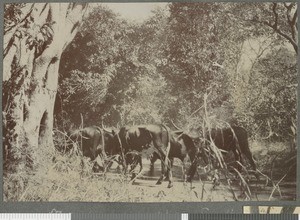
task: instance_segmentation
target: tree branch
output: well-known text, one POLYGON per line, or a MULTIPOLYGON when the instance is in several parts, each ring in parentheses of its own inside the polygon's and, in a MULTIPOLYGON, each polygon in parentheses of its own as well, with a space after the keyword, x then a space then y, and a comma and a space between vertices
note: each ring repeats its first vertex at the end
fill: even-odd
POLYGON ((287 39, 292 45, 293 46, 296 53, 297 55, 298 53, 298 46, 297 44, 292 37, 288 36, 287 34, 282 32, 281 30, 277 29, 274 30, 280 35, 287 39))
POLYGON ((36 4, 34 3, 33 3, 29 11, 21 21, 16 24, 11 26, 5 30, 4 31, 4 35, 10 31, 14 28, 18 28, 31 14, 34 6, 36 4))
MULTIPOLYGON (((275 18, 274 24, 270 24, 272 23, 268 21, 263 21, 256 19, 244 19, 244 21, 249 22, 253 22, 262 24, 267 26, 271 28, 276 32, 287 40, 291 43, 297 55, 298 53, 298 46, 296 40, 295 40, 286 33, 282 32, 279 28, 278 30, 278 15, 276 11, 276 6, 273 6, 273 10, 275 18)), ((297 19, 297 12, 295 12, 295 22, 297 19)), ((295 24, 296 28, 298 27, 295 24)), ((276 4, 275 2, 274 4, 276 4)))
POLYGON ((285 8, 287 9, 286 11, 286 15, 288 23, 290 27, 291 32, 293 40, 296 41, 296 37, 295 22, 295 13, 292 18, 291 12, 292 13, 291 11, 294 5, 292 3, 289 5, 286 4, 288 3, 284 3, 285 8))
POLYGON ((274 24, 273 27, 275 29, 279 28, 278 27, 278 14, 276 10, 277 6, 277 3, 273 3, 272 11, 273 11, 275 18, 274 24))
MULTIPOLYGON (((296 23, 297 17, 297 10, 298 12, 297 8, 293 16, 292 22, 295 26, 296 23)), ((296 25, 296 27, 297 27, 297 26, 296 25)))
POLYGON ((295 5, 295 3, 290 3, 289 5, 285 2, 283 3, 284 5, 287 9, 287 10, 291 10, 295 5))
POLYGON ((272 28, 273 30, 286 39, 291 43, 294 48, 295 51, 298 55, 298 46, 297 44, 292 37, 291 37, 287 34, 283 32, 279 29, 278 28, 276 24, 276 26, 269 23, 269 22, 263 21, 265 22, 259 22, 266 25, 272 28))

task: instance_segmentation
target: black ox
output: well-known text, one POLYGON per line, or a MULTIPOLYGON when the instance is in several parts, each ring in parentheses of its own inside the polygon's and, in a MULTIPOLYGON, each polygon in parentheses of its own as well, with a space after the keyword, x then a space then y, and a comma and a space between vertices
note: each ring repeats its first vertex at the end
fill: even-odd
POLYGON ((103 133, 101 128, 96 126, 89 126, 91 127, 87 127, 73 131, 69 134, 69 139, 70 137, 71 143, 69 144, 77 143, 82 151, 83 155, 84 156, 88 157, 92 160, 93 160, 101 153, 106 154, 103 150, 104 143, 103 140, 103 133))
MULTIPOLYGON (((184 182, 189 181, 187 182, 191 182, 194 175, 193 169, 194 170, 195 170, 197 166, 197 159, 203 157, 202 152, 195 145, 193 138, 191 137, 187 134, 182 131, 178 131, 174 132, 171 132, 170 142, 171 146, 169 154, 169 156, 171 163, 171 167, 172 165, 175 157, 181 160, 183 166, 184 182), (185 162, 187 158, 189 158, 191 163, 191 165, 188 170, 187 168, 185 162)), ((160 155, 155 152, 154 151, 150 160, 151 164, 150 165, 150 172, 152 173, 154 168, 154 164, 157 159, 160 159, 160 155)))
POLYGON ((225 128, 215 128, 208 132, 206 136, 206 140, 207 142, 211 142, 212 141, 215 145, 216 147, 227 152, 233 152, 236 161, 238 161, 242 164, 243 164, 242 155, 243 154, 248 160, 254 171, 256 171, 257 168, 253 158, 253 156, 251 152, 249 147, 248 136, 247 131, 243 128, 239 126, 231 126, 233 127, 225 128))
POLYGON ((69 137, 69 145, 72 145, 77 144, 82 152, 83 156, 88 157, 93 161, 95 160, 94 166, 93 167, 93 171, 95 172, 104 171, 104 167, 103 166, 104 164, 99 165, 95 159, 99 156, 103 158, 101 159, 106 159, 108 149, 114 144, 114 135, 115 135, 113 131, 108 131, 104 129, 97 126, 90 126, 88 127, 87 127, 70 132, 69 137))
MULTIPOLYGON (((172 187, 172 179, 171 162, 174 158, 178 158, 183 161, 188 155, 191 161, 194 162, 195 156, 197 152, 197 149, 192 139, 188 135, 181 132, 169 132, 169 130, 166 126, 162 125, 140 125, 138 126, 126 127, 122 127, 119 132, 115 137, 119 142, 119 144, 113 146, 113 154, 120 154, 126 161, 126 156, 128 152, 140 152, 148 148, 153 144, 156 151, 153 155, 152 160, 160 159, 162 162, 162 172, 157 184, 161 184, 164 177, 167 177, 169 181, 168 188, 172 187)), ((192 166, 196 166, 196 163, 192 163, 192 166)), ((192 179, 189 176, 188 180, 192 179)), ((141 164, 141 158, 140 161, 141 164)))
MULTIPOLYGON (((101 128, 97 126, 91 126, 73 131, 68 135, 70 140, 69 141, 69 145, 77 144, 82 152, 83 156, 90 158, 93 162, 99 155, 105 160, 109 158, 106 156, 112 156, 116 154, 114 149, 119 146, 119 142, 116 135, 115 131, 113 130, 110 131, 104 128, 101 128)), ((127 164, 131 165, 131 169, 134 169, 138 164, 142 165, 140 160, 137 156, 135 152, 126 152, 125 159, 127 164)), ((102 170, 103 172, 104 167, 100 167, 100 166, 96 161, 92 170, 96 171, 102 170)), ((113 161, 121 162, 117 158, 109 160, 107 167, 108 168, 111 166, 113 161)))
MULTIPOLYGON (((163 125, 141 125, 137 126, 126 126, 121 128, 119 132, 115 135, 114 140, 114 144, 109 147, 109 154, 119 154, 125 163, 125 165, 128 161, 137 160, 140 165, 140 173, 142 169, 142 163, 140 154, 131 154, 131 152, 141 152, 145 149, 149 149, 152 143, 153 145, 161 157, 160 158, 164 161, 162 164, 162 174, 160 178, 157 183, 159 185, 164 177, 165 173, 168 173, 168 176, 172 176, 168 159, 167 155, 170 150, 170 144, 169 132, 167 128, 163 125)), ((172 183, 170 180, 168 187, 172 187, 172 183)))

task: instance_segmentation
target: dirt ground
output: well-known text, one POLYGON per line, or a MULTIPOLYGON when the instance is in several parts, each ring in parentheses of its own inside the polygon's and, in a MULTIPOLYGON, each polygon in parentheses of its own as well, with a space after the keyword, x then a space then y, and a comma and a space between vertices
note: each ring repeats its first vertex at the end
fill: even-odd
POLYGON ((250 193, 246 194, 244 189, 241 188, 241 179, 236 179, 231 176, 231 183, 229 184, 224 176, 220 175, 219 185, 213 184, 212 178, 199 168, 192 183, 184 183, 181 161, 175 159, 173 169, 173 188, 167 188, 169 182, 165 181, 160 185, 155 185, 161 173, 161 166, 160 161, 155 162, 154 173, 150 176, 150 162, 147 158, 143 158, 143 169, 141 174, 132 185, 130 182, 130 176, 126 177, 116 169, 117 163, 107 173, 95 173, 91 171, 91 167, 81 168, 81 157, 72 157, 60 156, 54 164, 52 161, 50 166, 46 164, 30 177, 27 184, 16 187, 15 182, 21 182, 22 176, 10 176, 4 183, 6 193, 4 197, 6 201, 40 201, 63 202, 67 201, 94 202, 206 202, 229 201, 245 201, 249 200, 256 201, 280 201, 278 200, 290 201, 296 199, 296 185, 294 172, 289 178, 287 177, 280 181, 286 173, 286 167, 283 166, 286 156, 280 153, 284 148, 280 145, 263 145, 259 144, 252 149, 256 157, 259 170, 265 173, 272 169, 274 174, 272 180, 272 184, 266 182, 266 178, 262 176, 257 180, 253 175, 249 175, 249 180, 248 185, 250 193), (272 162, 276 158, 277 165, 271 166, 272 162), (264 149, 266 153, 262 152, 264 149))
MULTIPOLYGON (((141 174, 133 184, 128 184, 129 191, 133 193, 142 191, 144 196, 140 199, 144 202, 185 202, 214 201, 226 201, 245 200, 250 200, 242 192, 238 183, 232 183, 230 188, 228 185, 226 180, 221 178, 220 185, 214 186, 211 180, 207 180, 203 181, 199 175, 195 175, 193 183, 184 183, 183 180, 181 163, 179 160, 175 161, 173 168, 173 187, 167 189, 168 181, 164 181, 161 185, 155 185, 160 175, 161 166, 159 161, 156 161, 153 175, 150 175, 150 164, 149 160, 145 159, 143 161, 143 169, 141 174)), ((273 190, 273 186, 266 186, 266 179, 262 178, 258 181, 253 175, 249 183, 251 195, 251 200, 258 201, 265 201, 290 200, 294 200, 295 192, 294 183, 285 182, 280 188, 280 194, 278 190, 274 191, 272 196, 270 197, 273 190)), ((202 170, 198 170, 200 175, 202 170)))

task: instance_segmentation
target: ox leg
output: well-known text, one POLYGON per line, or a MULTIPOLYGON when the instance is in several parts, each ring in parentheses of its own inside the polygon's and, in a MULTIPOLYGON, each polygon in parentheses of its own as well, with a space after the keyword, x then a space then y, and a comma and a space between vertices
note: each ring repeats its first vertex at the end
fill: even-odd
POLYGON ((134 183, 137 178, 138 178, 141 173, 143 169, 142 162, 142 157, 139 155, 137 159, 137 161, 135 165, 135 168, 139 163, 140 168, 138 173, 136 174, 133 173, 132 178, 130 182, 133 183, 134 183))
POLYGON ((168 173, 169 181, 168 188, 171 188, 173 186, 172 181, 172 172, 171 168, 172 167, 168 168, 168 173))
POLYGON ((155 163, 158 158, 159 160, 159 156, 155 151, 152 155, 152 157, 150 159, 150 169, 149 173, 152 177, 154 173, 154 163, 155 163))
POLYGON ((244 153, 244 154, 247 158, 249 160, 250 164, 254 171, 258 170, 257 169, 256 164, 255 164, 253 156, 249 149, 247 149, 244 153))
POLYGON ((251 166, 255 172, 254 175, 258 181, 260 179, 259 175, 257 171, 257 167, 252 154, 250 151, 249 146, 245 146, 246 149, 245 150, 244 154, 247 158, 248 159, 251 166))
POLYGON ((131 160, 130 169, 129 173, 132 173, 131 180, 136 179, 134 178, 138 175, 137 174, 133 172, 135 168, 136 168, 139 163, 140 165, 140 161, 141 157, 138 155, 136 155, 132 154, 131 157, 132 157, 131 160))
POLYGON ((238 168, 237 166, 239 172, 243 171, 242 170, 242 169, 241 165, 243 165, 243 163, 242 159, 241 154, 238 149, 236 149, 232 152, 234 152, 235 161, 237 161, 241 163, 241 164, 238 164, 238 168))
POLYGON ((165 164, 165 157, 166 157, 163 151, 161 146, 163 145, 155 143, 154 144, 155 147, 158 151, 158 153, 157 153, 161 160, 161 175, 156 184, 156 185, 160 185, 162 182, 166 174, 166 168, 167 164, 165 164))
POLYGON ((193 178, 196 172, 199 176, 199 174, 197 170, 197 162, 193 161, 191 165, 187 172, 186 179, 187 182, 192 182, 193 178))
POLYGON ((187 176, 186 171, 187 173, 185 159, 186 159, 185 157, 182 161, 182 175, 184 183, 184 185, 187 181, 187 176))
POLYGON ((252 155, 249 155, 248 159, 251 165, 255 172, 257 169, 257 168, 252 155))
POLYGON ((188 156, 189 156, 191 163, 190 167, 189 167, 188 171, 186 170, 187 173, 185 175, 187 183, 188 182, 192 182, 192 180, 194 176, 197 171, 198 163, 196 155, 197 154, 197 150, 192 150, 194 151, 189 152, 188 156))
POLYGON ((258 181, 259 179, 260 181, 260 177, 258 171, 257 173, 257 168, 253 158, 252 153, 250 158, 252 159, 249 159, 250 163, 254 170, 255 171, 254 175, 258 181))
POLYGON ((161 159, 161 175, 156 184, 157 185, 163 184, 162 183, 162 182, 164 178, 165 174, 164 176, 165 170, 165 165, 163 161, 163 159, 161 159))
POLYGON ((137 175, 135 175, 137 174, 133 172, 137 165, 138 164, 133 163, 135 164, 130 165, 130 168, 129 173, 131 173, 131 181, 134 180, 137 175))
POLYGON ((105 166, 105 170, 108 171, 111 167, 113 165, 113 161, 108 161, 107 165, 105 166))
POLYGON ((140 155, 138 159, 140 160, 138 162, 140 166, 140 169, 138 175, 142 172, 143 168, 142 162, 142 158, 140 155))
POLYGON ((173 186, 172 181, 173 183, 172 178, 172 172, 171 168, 173 163, 173 160, 168 160, 167 164, 164 163, 165 160, 162 160, 161 165, 162 163, 162 173, 160 178, 156 184, 161 184, 161 183, 165 176, 165 180, 168 179, 168 188, 171 188, 173 186))
POLYGON ((153 164, 150 160, 150 166, 149 175, 152 176, 154 175, 154 162, 153 164))
POLYGON ((166 160, 166 155, 164 151, 162 150, 164 145, 163 144, 160 140, 153 140, 154 147, 158 150, 158 153, 160 157, 162 166, 161 175, 159 179, 156 184, 161 184, 163 179, 165 175, 168 175, 169 177, 169 184, 168 186, 169 188, 172 187, 172 174, 170 168, 170 164, 169 160, 166 160))
POLYGON ((123 169, 124 176, 125 174, 126 176, 128 169, 128 162, 126 158, 126 155, 124 159, 121 157, 120 158, 120 163, 123 169))
MULTIPOLYGON (((167 181, 169 181, 169 174, 170 173, 166 172, 166 175, 164 180, 167 181)), ((171 165, 170 167, 172 168, 173 166, 174 158, 171 158, 170 160, 169 158, 171 165)))
POLYGON ((186 163, 182 162, 182 176, 184 183, 184 185, 187 181, 186 169, 185 164, 186 163))

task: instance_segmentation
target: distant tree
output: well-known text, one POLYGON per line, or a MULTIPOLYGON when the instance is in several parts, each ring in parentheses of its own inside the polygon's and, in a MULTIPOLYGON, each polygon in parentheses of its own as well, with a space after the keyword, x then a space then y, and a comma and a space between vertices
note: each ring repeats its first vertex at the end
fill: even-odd
POLYGON ((296 55, 291 51, 283 47, 275 49, 265 57, 261 59, 253 68, 251 71, 252 74, 251 83, 249 90, 253 91, 248 103, 248 109, 254 113, 253 115, 254 123, 261 126, 260 130, 264 137, 268 137, 277 140, 289 140, 293 135, 293 127, 296 123, 296 116, 297 110, 296 106, 297 68, 296 55))
POLYGON ((226 27, 230 24, 226 19, 225 13, 226 5, 221 3, 172 3, 169 5, 170 11, 169 21, 168 40, 165 49, 165 53, 167 60, 166 68, 163 72, 171 85, 173 94, 177 97, 177 102, 173 103, 171 117, 173 120, 190 121, 186 123, 194 123, 200 126, 203 120, 203 98, 205 93, 209 94, 209 108, 214 109, 228 105, 228 100, 229 96, 227 82, 228 84, 228 77, 226 73, 223 69, 213 65, 215 61, 222 65, 225 59, 224 56, 225 51, 222 45, 224 37, 228 34, 226 27))
POLYGON ((298 36, 297 23, 298 19, 297 12, 297 3, 295 2, 287 3, 289 2, 279 3, 276 2, 272 3, 252 3, 236 4, 235 9, 238 14, 238 18, 241 19, 249 24, 254 23, 261 26, 269 29, 277 34, 281 37, 289 42, 293 47, 296 53, 298 53, 298 36))
POLYGON ((63 115, 67 115, 72 123, 79 125, 81 122, 80 114, 83 115, 84 124, 99 124, 103 120, 106 125, 113 125, 131 123, 142 123, 158 121, 162 120, 163 116, 167 109, 167 105, 169 98, 166 91, 167 86, 165 80, 160 71, 160 67, 164 65, 164 48, 166 39, 164 34, 167 21, 167 16, 165 11, 159 9, 153 12, 153 16, 141 24, 129 24, 105 7, 97 6, 89 15, 82 27, 82 31, 78 33, 73 42, 63 55, 62 60, 61 71, 65 73, 60 79, 60 95, 57 100, 56 111, 57 118, 64 118, 61 122, 66 119, 63 115), (104 22, 99 23, 99 19, 104 22), (160 96, 159 100, 156 96, 160 96))
POLYGON ((135 26, 135 31, 131 38, 137 47, 137 58, 139 65, 136 71, 136 75, 125 91, 124 103, 120 107, 120 112, 122 115, 123 123, 160 123, 168 121, 168 113, 171 109, 170 106, 174 101, 175 97, 171 95, 170 91, 171 89, 164 75, 164 71, 166 71, 167 60, 165 52, 165 48, 168 42, 168 14, 165 8, 159 8, 152 11, 151 17, 141 24, 135 26))
POLYGON ((279 140, 287 140, 293 136, 295 137, 296 105, 296 90, 297 84, 296 55, 298 52, 297 9, 296 3, 235 3, 230 6, 229 15, 232 20, 239 28, 239 33, 243 33, 247 38, 242 39, 238 45, 228 56, 231 57, 231 61, 226 63, 231 75, 231 95, 235 107, 234 111, 239 120, 250 131, 266 138, 271 138, 279 140), (245 72, 241 68, 242 63, 247 59, 250 64, 245 72), (248 48, 247 54, 253 53, 247 58, 241 56, 245 56, 245 48, 248 48), (294 49, 295 54, 293 55, 289 45, 294 49))
POLYGON ((130 40, 130 35, 134 29, 110 10, 100 5, 92 9, 83 24, 81 30, 76 36, 74 40, 63 54, 60 71, 61 72, 59 96, 58 95, 56 106, 56 116, 64 120, 57 120, 62 122, 69 118, 71 122, 77 125, 81 124, 81 119, 80 114, 83 114, 84 125, 101 123, 101 120, 106 118, 106 122, 112 124, 118 120, 119 116, 110 114, 117 114, 114 107, 118 102, 122 100, 122 89, 127 86, 134 74, 136 66, 138 65, 135 53, 136 45, 130 40))

